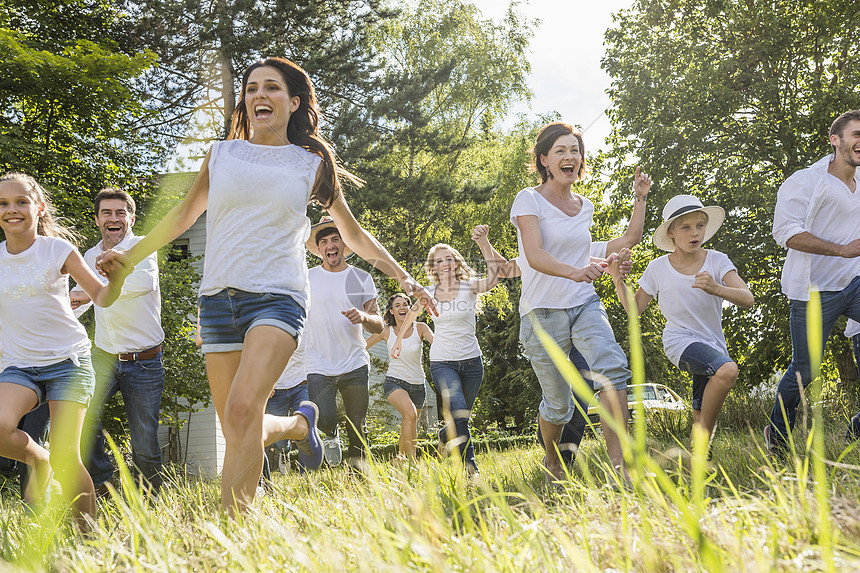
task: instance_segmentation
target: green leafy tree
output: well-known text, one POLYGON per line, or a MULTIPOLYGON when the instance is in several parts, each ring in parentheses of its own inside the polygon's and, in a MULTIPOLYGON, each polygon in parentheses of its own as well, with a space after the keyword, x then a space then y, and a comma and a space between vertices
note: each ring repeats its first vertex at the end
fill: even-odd
MULTIPOLYGON (((730 306, 723 314, 730 352, 742 367, 742 380, 754 385, 769 379, 777 368, 786 367, 791 355, 786 301, 780 292, 779 277, 785 254, 770 236, 777 187, 792 173, 830 152, 826 134, 833 119, 844 110, 860 108, 860 58, 855 47, 860 43, 860 16, 855 1, 797 2, 754 0, 738 3, 718 0, 637 0, 630 9, 616 13, 614 26, 606 32, 607 50, 603 65, 612 78, 610 118, 613 124, 611 164, 620 165, 635 155, 656 182, 650 203, 661 207, 673 194, 692 193, 706 203, 723 205, 729 217, 711 245, 729 255, 756 296, 756 308, 747 312, 730 306)), ((856 379, 844 338, 834 334, 830 346, 843 378, 856 379)), ((641 264, 661 253, 645 245, 638 251, 641 264)), ((646 316, 646 338, 657 335, 658 321, 646 316)), ((652 208, 646 228, 659 225, 660 208, 652 208)), ((613 198, 623 188, 614 185, 613 198)))

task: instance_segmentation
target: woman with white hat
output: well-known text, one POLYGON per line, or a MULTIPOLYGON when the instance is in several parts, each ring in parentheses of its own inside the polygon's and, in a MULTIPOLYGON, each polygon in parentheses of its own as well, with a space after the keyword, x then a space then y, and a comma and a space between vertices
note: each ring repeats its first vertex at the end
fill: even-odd
MULTIPOLYGON (((719 206, 704 206, 699 199, 690 195, 677 195, 669 200, 663 211, 663 222, 653 234, 654 245, 670 253, 650 261, 639 281, 640 287, 634 296, 636 314, 640 314, 655 297, 666 320, 663 336, 664 351, 672 363, 693 376, 692 400, 694 427, 703 429, 711 436, 724 400, 738 378, 738 366, 729 356, 721 322, 723 300, 747 308, 754 306, 754 297, 727 255, 712 249, 704 249, 702 245, 714 235, 724 221, 725 211, 719 206)), ((628 312, 632 312, 617 261, 608 267, 620 299, 628 312)), ((620 260, 630 257, 628 250, 621 252, 620 260)))

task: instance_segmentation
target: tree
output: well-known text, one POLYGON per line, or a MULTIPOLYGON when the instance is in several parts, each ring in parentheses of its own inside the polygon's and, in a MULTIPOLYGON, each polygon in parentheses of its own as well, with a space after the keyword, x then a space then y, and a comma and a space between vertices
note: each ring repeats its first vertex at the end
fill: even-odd
POLYGON ((528 96, 526 81, 529 65, 524 53, 531 33, 527 22, 512 8, 502 23, 481 19, 474 5, 459 1, 422 0, 397 18, 384 21, 369 34, 382 71, 375 97, 344 110, 332 132, 337 148, 351 170, 368 182, 365 188, 350 192, 351 203, 365 223, 400 260, 406 260, 413 271, 418 271, 429 246, 440 241, 469 245, 466 221, 457 215, 460 207, 488 201, 496 185, 496 173, 486 173, 475 159, 494 123, 515 98, 528 96))
MULTIPOLYGON (((855 48, 860 42, 860 18, 854 1, 802 2, 748 0, 738 3, 719 0, 637 0, 631 9, 616 13, 614 27, 606 32, 607 53, 602 65, 612 78, 610 117, 613 123, 611 163, 618 166, 634 154, 656 182, 651 204, 662 205, 676 193, 692 193, 707 203, 724 206, 729 218, 711 245, 729 255, 756 296, 756 308, 749 312, 730 307, 723 315, 730 352, 742 368, 742 379, 753 385, 769 379, 777 368, 784 368, 790 359, 788 311, 779 283, 784 254, 770 236, 777 188, 788 175, 830 152, 826 132, 838 113, 860 107, 860 59, 855 48)), ((844 340, 834 334, 829 347, 839 355, 850 352, 844 340)), ((652 209, 646 229, 659 225, 659 209, 652 209)), ((647 260, 659 254, 654 248, 644 247, 639 251, 647 260)))
POLYGON ((254 61, 268 56, 284 56, 303 66, 311 76, 324 110, 335 117, 341 102, 353 101, 363 93, 373 72, 372 53, 366 46, 366 31, 391 14, 379 0, 297 0, 251 0, 200 2, 196 0, 124 0, 121 4, 127 15, 125 34, 136 48, 150 50, 159 55, 159 62, 139 82, 138 89, 149 98, 146 105, 153 115, 139 119, 135 127, 158 137, 171 149, 181 142, 207 145, 227 136, 243 69, 254 61))

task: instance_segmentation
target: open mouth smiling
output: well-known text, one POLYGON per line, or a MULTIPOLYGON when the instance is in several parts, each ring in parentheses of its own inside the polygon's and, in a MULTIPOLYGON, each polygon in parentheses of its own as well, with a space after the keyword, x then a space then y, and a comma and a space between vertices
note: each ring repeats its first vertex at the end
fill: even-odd
POLYGON ((272 115, 273 111, 272 107, 266 104, 259 104, 254 107, 254 114, 257 119, 268 119, 272 115))

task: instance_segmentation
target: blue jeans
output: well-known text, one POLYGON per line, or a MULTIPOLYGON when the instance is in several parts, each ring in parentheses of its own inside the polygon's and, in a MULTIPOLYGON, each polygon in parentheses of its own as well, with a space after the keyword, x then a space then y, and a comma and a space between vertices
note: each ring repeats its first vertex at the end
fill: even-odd
POLYGON ((395 391, 399 389, 406 391, 415 407, 419 411, 424 408, 426 400, 426 392, 424 384, 415 384, 399 379, 387 375, 384 381, 384 394, 387 399, 395 391))
MULTIPOLYGON (((100 419, 104 405, 119 390, 123 399, 131 442, 132 458, 136 471, 150 483, 154 491, 158 491, 162 484, 162 457, 158 439, 159 416, 164 379, 164 372, 161 352, 155 358, 132 361, 119 361, 117 356, 94 347, 92 352, 93 364, 96 375, 96 392, 87 412, 85 424, 94 431, 94 439, 87 466, 95 486, 99 486, 111 480, 115 468, 105 448, 105 442, 100 419)), ((86 447, 82 445, 82 451, 87 452, 86 447)))
MULTIPOLYGON (((287 416, 294 412, 301 402, 309 400, 308 386, 306 381, 294 387, 286 389, 276 389, 273 394, 268 400, 266 406, 266 413, 279 416, 287 416)), ((283 439, 275 442, 269 447, 278 450, 285 450, 289 449, 289 439, 283 439)))
POLYGON ((809 343, 818 344, 823 356, 825 344, 837 319, 842 315, 860 322, 860 275, 841 291, 830 291, 820 292, 822 324, 822 340, 808 342, 806 318, 808 301, 790 300, 790 326, 792 346, 792 361, 778 385, 777 395, 770 419, 771 430, 770 439, 778 444, 785 444, 789 431, 793 428, 796 418, 796 411, 801 399, 801 393, 812 380, 809 347, 809 343), (783 416, 781 405, 784 407, 788 425, 783 416))
MULTIPOLYGON (((571 419, 564 426, 557 446, 563 462, 569 464, 573 461, 583 439, 586 427, 588 406, 593 395, 594 382, 591 378, 591 371, 583 356, 577 351, 575 347, 571 347, 569 358, 574 367, 578 370, 586 383, 593 392, 588 396, 573 395, 578 405, 571 419)), ((538 443, 545 449, 541 429, 538 423, 537 432, 538 443)))
MULTIPOLYGON (((482 382, 484 369, 481 355, 467 360, 449 361, 430 361, 431 376, 442 397, 445 417, 453 419, 456 436, 456 445, 464 464, 476 467, 474 448, 472 443, 469 425, 472 410, 482 382)), ((439 431, 440 442, 447 443, 449 439, 449 430, 447 422, 439 431)))
POLYGON ((336 376, 328 376, 309 372, 307 378, 310 400, 317 405, 319 412, 318 427, 329 437, 338 436, 338 416, 336 394, 340 391, 347 419, 347 433, 349 441, 347 457, 363 457, 365 451, 362 439, 367 443, 366 417, 369 404, 369 366, 362 366, 356 370, 336 376))
POLYGON ((540 341, 534 329, 535 322, 545 331, 566 355, 570 355, 571 349, 575 347, 586 363, 591 367, 590 378, 593 382, 593 390, 625 390, 631 374, 627 368, 627 358, 615 339, 604 308, 597 294, 578 307, 567 309, 536 308, 521 318, 520 340, 541 386, 542 398, 539 408, 540 416, 550 424, 562 425, 571 420, 577 410, 576 403, 569 384, 561 374, 540 341))

